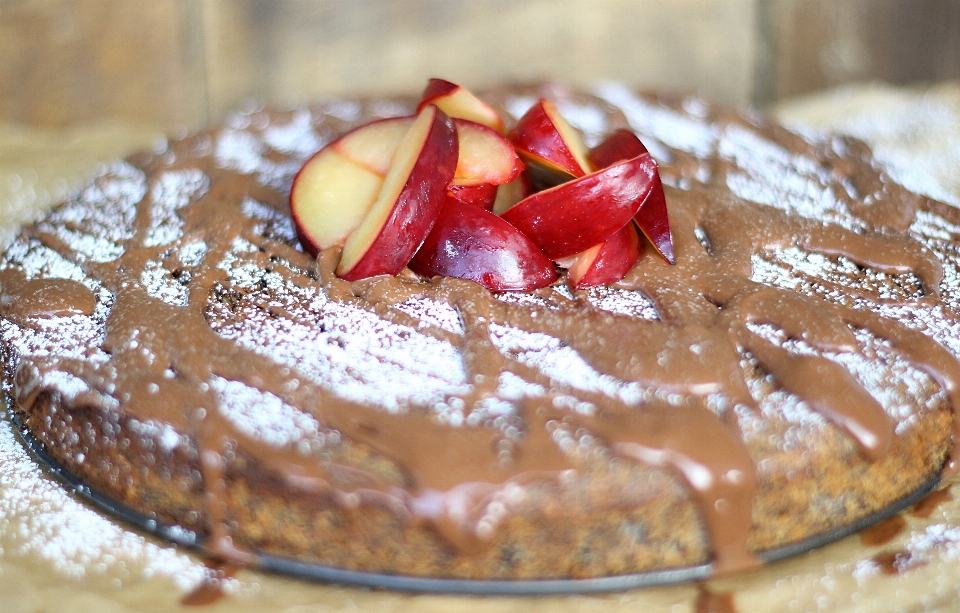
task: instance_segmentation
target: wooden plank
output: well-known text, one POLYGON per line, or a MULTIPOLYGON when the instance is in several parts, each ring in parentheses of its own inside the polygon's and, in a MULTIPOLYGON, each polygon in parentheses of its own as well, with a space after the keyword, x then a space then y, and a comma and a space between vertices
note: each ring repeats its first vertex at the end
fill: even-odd
POLYGON ((271 0, 206 0, 204 11, 212 113, 217 116, 234 107, 242 97, 251 95, 279 101, 352 93, 418 93, 428 77, 439 76, 478 88, 514 82, 553 79, 580 86, 611 78, 635 86, 681 92, 698 92, 726 103, 749 102, 754 87, 755 21, 754 0, 590 0, 407 0, 402 2, 374 0, 275 1, 271 0))
POLYGON ((0 5, 0 111, 0 121, 45 125, 69 125, 108 117, 170 128, 177 125, 201 123, 206 120, 206 88, 197 20, 193 16, 198 5, 192 0, 1 0, 0 5))
POLYGON ((771 0, 764 12, 765 22, 760 45, 770 62, 767 87, 759 96, 759 102, 770 102, 850 82, 879 80, 897 84, 937 81, 960 78, 960 3, 956 0, 771 0))

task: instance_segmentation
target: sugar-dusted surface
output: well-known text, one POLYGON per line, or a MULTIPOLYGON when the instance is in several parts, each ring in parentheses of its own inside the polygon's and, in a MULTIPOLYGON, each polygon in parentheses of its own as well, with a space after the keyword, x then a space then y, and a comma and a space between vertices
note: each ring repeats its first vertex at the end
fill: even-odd
MULTIPOLYGON (((931 566, 917 568, 896 578, 881 575, 878 566, 869 560, 873 553, 854 545, 848 552, 845 543, 813 555, 811 560, 788 562, 736 580, 720 581, 710 584, 714 591, 735 590, 735 602, 740 610, 787 610, 838 609, 889 610, 881 608, 890 602, 890 594, 898 594, 903 607, 910 607, 904 598, 915 592, 919 600, 913 601, 933 607, 954 597, 953 586, 958 583, 948 564, 956 557, 956 543, 948 526, 939 531, 936 527, 941 518, 936 514, 927 528, 921 520, 909 519, 911 526, 917 526, 926 537, 916 544, 908 543, 907 550, 932 561, 931 565, 943 562, 936 585, 923 583, 924 593, 919 587, 909 588, 911 579, 935 576, 926 571, 931 566)), ((504 599, 495 599, 467 604, 450 598, 419 598, 373 595, 334 588, 293 585, 269 577, 254 577, 260 589, 241 594, 223 607, 241 610, 257 603, 266 606, 274 603, 282 610, 322 600, 333 610, 353 605, 362 609, 395 610, 411 607, 428 610, 454 606, 473 606, 480 610, 516 610, 520 607, 548 610, 609 610, 618 605, 628 609, 643 606, 650 610, 688 610, 696 588, 686 587, 596 598, 550 599, 517 602, 504 599)), ((12 575, 4 565, 3 579, 12 575)), ((161 599, 157 604, 158 610, 164 606, 161 599)), ((77 589, 84 590, 82 581, 77 589)), ((124 591, 133 594, 135 588, 124 591)))

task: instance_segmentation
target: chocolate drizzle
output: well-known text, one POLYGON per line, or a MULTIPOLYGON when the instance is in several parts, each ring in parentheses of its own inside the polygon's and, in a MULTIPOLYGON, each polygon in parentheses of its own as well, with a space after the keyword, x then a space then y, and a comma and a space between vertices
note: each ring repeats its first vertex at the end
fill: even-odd
POLYGON ((22 320, 28 317, 48 318, 78 315, 89 316, 93 314, 96 304, 96 298, 90 290, 78 282, 67 279, 41 280, 37 279, 27 280, 20 270, 13 269, 0 270, 0 308, 9 313, 11 318, 22 320))
MULTIPOLYGON (((26 229, 20 244, 53 251, 99 287, 27 269, 14 255, 0 269, 0 315, 14 326, 0 330, 29 329, 38 319, 91 317, 105 310, 98 360, 71 355, 57 361, 23 357, 14 360, 17 403, 28 412, 48 374, 59 369, 85 381, 96 397, 111 399, 139 422, 165 424, 190 437, 198 451, 208 551, 227 560, 250 564, 256 557, 233 538, 227 501, 231 457, 242 453, 296 491, 325 497, 346 511, 366 505, 382 506, 411 522, 426 522, 462 553, 484 551, 511 510, 501 494, 534 482, 562 482, 581 468, 578 455, 558 443, 565 431, 588 431, 612 456, 666 469, 686 484, 701 513, 717 573, 757 564, 747 545, 758 475, 731 407, 760 411, 742 366, 750 359, 787 391, 851 436, 867 459, 882 458, 894 441, 894 420, 840 357, 865 354, 861 334, 871 335, 938 383, 955 409, 960 407, 960 365, 952 353, 923 333, 871 310, 871 305, 903 305, 953 318, 939 297, 944 268, 929 246, 904 231, 923 202, 891 183, 871 165, 771 127, 753 126, 743 118, 718 118, 709 132, 742 130, 822 163, 811 173, 845 210, 845 223, 813 218, 739 194, 729 186, 752 170, 719 143, 707 154, 674 146, 663 165, 678 264, 671 267, 650 251, 613 291, 640 296, 656 311, 656 320, 604 310, 589 293, 550 288, 524 297, 493 295, 472 283, 453 279, 421 279, 409 273, 348 283, 333 275, 340 253, 328 249, 315 261, 299 250, 289 231, 285 200, 286 180, 319 141, 377 114, 377 105, 345 106, 313 115, 299 136, 311 146, 290 145, 281 134, 227 129, 171 143, 165 151, 139 156, 112 173, 147 187, 129 201, 130 231, 112 229, 83 212, 82 196, 51 218, 26 229), (376 406, 300 369, 295 359, 270 359, 270 338, 238 343, 232 314, 240 303, 292 331, 325 325, 332 308, 365 314, 401 328, 397 343, 416 334, 458 355, 463 380, 426 400, 414 393, 398 406, 376 406), (403 476, 391 480, 282 444, 267 443, 225 416, 222 382, 236 382, 311 416, 322 428, 394 462, 403 476), (922 296, 893 297, 820 279, 824 297, 755 280, 758 261, 777 264, 777 254, 791 248, 892 277, 915 277, 922 296), (550 346, 568 349, 620 392, 590 390, 549 374, 509 347, 502 335, 552 339, 550 346), (410 305, 423 301, 451 307, 457 321, 436 321, 413 314, 410 305), (501 391, 505 372, 528 385, 518 397, 501 391), (93 237, 117 248, 91 253, 77 235, 93 237), (869 208, 855 192, 868 188, 884 197, 869 208), (227 145, 250 146, 258 166, 227 145), (509 405, 506 415, 490 417, 490 402, 509 405), (191 188, 168 194, 171 176, 191 188), (235 280, 247 268, 258 271, 248 284, 235 280), (625 385, 641 391, 635 398, 621 392, 625 385), (455 407, 443 420, 435 407, 455 407)), ((402 353, 369 352, 381 363, 413 368, 422 357, 402 353)), ((123 199, 106 186, 100 191, 117 203, 123 199)))

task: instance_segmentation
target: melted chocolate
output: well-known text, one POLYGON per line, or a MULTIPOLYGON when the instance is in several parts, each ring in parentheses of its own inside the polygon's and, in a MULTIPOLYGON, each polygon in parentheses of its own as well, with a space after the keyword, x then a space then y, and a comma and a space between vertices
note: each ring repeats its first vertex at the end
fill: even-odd
POLYGON ((940 504, 953 500, 949 486, 942 489, 932 492, 915 504, 913 508, 910 512, 912 516, 920 518, 929 518, 940 504))
POLYGON ((881 546, 890 543, 898 536, 903 533, 907 526, 907 522, 902 515, 896 515, 877 523, 863 530, 860 534, 860 538, 863 545, 868 546, 881 546))
POLYGON ((693 613, 736 613, 737 610, 734 605, 733 594, 725 592, 719 593, 710 591, 707 587, 700 585, 698 588, 698 594, 694 604, 693 613))
POLYGON ((909 552, 902 550, 879 553, 871 559, 879 568, 881 572, 886 575, 898 575, 903 574, 911 570, 925 566, 929 563, 927 560, 919 559, 909 552))
POLYGON ((208 564, 206 573, 198 585, 181 599, 180 604, 184 606, 204 606, 214 604, 227 596, 225 589, 225 581, 235 576, 238 568, 227 565, 212 565, 208 564))
POLYGON ((67 279, 37 279, 27 280, 21 272, 15 269, 0 270, 0 312, 7 313, 11 319, 22 320, 28 317, 48 318, 57 317, 67 317, 75 315, 92 315, 96 306, 96 298, 90 290, 80 283, 67 279))
MULTIPOLYGON (((59 369, 75 376, 140 422, 166 424, 192 438, 199 450, 209 551, 224 559, 247 563, 256 557, 233 542, 226 504, 228 457, 239 450, 297 490, 324 495, 345 509, 367 504, 385 505, 411 520, 427 522, 464 553, 488 547, 502 518, 484 511, 504 488, 544 480, 557 481, 579 467, 576 457, 557 444, 556 427, 588 432, 619 458, 668 469, 687 484, 700 509, 711 542, 716 572, 738 570, 758 563, 746 545, 757 475, 732 411, 711 409, 710 398, 757 411, 742 365, 751 358, 782 387, 850 435, 868 460, 884 456, 894 436, 893 422, 879 401, 834 356, 866 354, 857 332, 871 334, 939 383, 955 409, 960 405, 960 363, 931 337, 855 303, 900 304, 946 313, 938 292, 945 271, 928 246, 903 232, 925 202, 894 185, 868 163, 735 116, 704 124, 707 137, 724 125, 732 152, 722 143, 703 153, 697 144, 667 148, 672 159, 663 166, 669 202, 677 265, 669 266, 650 249, 615 290, 642 295, 656 313, 655 320, 603 310, 586 294, 546 289, 522 299, 493 295, 474 284, 453 279, 419 279, 409 273, 348 283, 333 276, 340 254, 334 247, 312 260, 275 225, 284 223, 290 175, 320 142, 383 111, 383 105, 343 105, 314 115, 301 135, 316 142, 298 149, 261 126, 264 141, 243 140, 233 128, 172 143, 166 151, 136 157, 116 172, 145 187, 124 208, 105 175, 96 187, 118 212, 112 223, 70 216, 73 206, 26 230, 24 240, 52 251, 81 270, 109 300, 78 282, 10 266, 0 269, 0 315, 26 330, 42 319, 91 316, 100 304, 109 309, 103 327, 101 359, 30 360, 16 366, 15 396, 26 411, 43 389, 44 376, 59 369), (302 305, 313 301, 371 315, 457 349, 466 384, 444 394, 443 405, 461 409, 463 424, 438 419, 432 400, 388 410, 327 385, 309 384, 310 376, 232 338, 229 326, 217 319, 241 302, 293 328, 318 326, 302 305), (341 487, 343 471, 358 472, 284 445, 266 443, 224 416, 217 380, 236 381, 312 416, 322 427, 394 461, 404 474, 400 483, 361 474, 364 486, 341 487), (750 173, 752 161, 736 151, 737 138, 772 139, 786 151, 823 160, 812 172, 849 213, 845 225, 738 197, 730 186, 750 173), (832 300, 754 281, 755 264, 791 248, 883 274, 916 278, 918 296, 896 299, 870 289, 821 280, 818 289, 844 297, 832 300), (638 401, 586 390, 556 380, 493 341, 505 329, 557 340, 603 377, 645 390, 638 401), (503 400, 499 387, 504 372, 546 391, 509 399, 513 415, 499 420, 483 417, 487 402, 503 400), (457 322, 433 322, 412 315, 405 306, 420 299, 452 306, 457 322), (247 265, 264 272, 259 287, 240 287, 230 278, 236 268, 247 265), (264 291, 272 282, 301 297, 291 303, 264 291), (76 235, 100 236, 108 246, 93 252, 76 235), (192 189, 171 195, 166 182, 173 176, 192 189), (592 409, 571 410, 566 402, 571 396, 592 409), (856 192, 866 190, 877 203, 868 207, 856 192), (778 329, 779 340, 762 330, 778 329)), ((416 364, 418 355, 381 357, 416 364)))

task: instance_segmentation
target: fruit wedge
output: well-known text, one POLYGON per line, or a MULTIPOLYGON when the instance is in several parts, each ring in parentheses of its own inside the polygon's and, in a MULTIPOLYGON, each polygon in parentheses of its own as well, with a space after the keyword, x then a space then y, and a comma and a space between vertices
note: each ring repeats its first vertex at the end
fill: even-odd
POLYGON ((337 275, 347 280, 355 280, 382 274, 397 274, 410 260, 430 231, 444 203, 447 189, 454 175, 458 156, 457 134, 452 120, 435 106, 429 104, 418 115, 400 142, 376 199, 356 229, 349 235, 344 243, 337 275))
POLYGON ((531 290, 548 285, 558 278, 554 265, 528 238, 500 217, 477 207, 463 206, 456 202, 448 202, 443 208, 431 232, 408 266, 419 275, 430 276, 439 275, 472 280, 492 291, 531 290))
MULTIPOLYGON (((640 229, 660 254, 671 264, 676 263, 664 190, 658 171, 654 184, 648 197, 634 218, 640 229)), ((649 153, 646 148, 634 133, 624 128, 613 132, 588 154, 591 162, 596 168, 604 168, 621 161, 649 153)))
POLYGON ((557 260, 578 253, 603 242, 627 224, 638 211, 655 183, 657 165, 650 155, 646 154, 613 165, 580 178, 531 195, 503 213, 502 217, 529 237, 550 259, 557 260))
POLYGON ((294 178, 290 196, 290 208, 295 227, 304 249, 314 256, 327 247, 343 245, 347 238, 359 225, 377 198, 383 183, 384 177, 340 155, 334 147, 328 146, 309 159, 294 178))
POLYGON ((579 132, 564 119, 553 102, 546 99, 541 99, 522 116, 508 135, 523 160, 533 167, 555 177, 552 183, 584 176, 593 169, 588 158, 588 150, 579 132))
POLYGON ((630 222, 602 243, 587 250, 558 262, 562 266, 567 268, 567 282, 571 289, 578 290, 619 281, 626 275, 637 261, 642 251, 642 244, 634 222, 630 222))
POLYGON ((460 85, 442 79, 432 78, 428 83, 421 97, 421 101, 418 106, 418 111, 430 104, 434 104, 450 117, 466 119, 480 123, 502 133, 504 129, 503 121, 496 111, 460 85))

